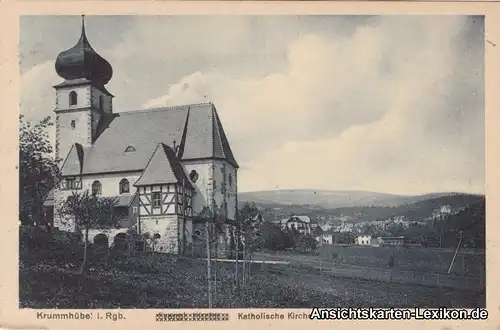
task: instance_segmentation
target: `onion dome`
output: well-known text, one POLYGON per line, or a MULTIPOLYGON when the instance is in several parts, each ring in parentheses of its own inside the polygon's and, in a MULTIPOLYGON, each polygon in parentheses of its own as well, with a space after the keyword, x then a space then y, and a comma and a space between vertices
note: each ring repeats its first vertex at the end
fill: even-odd
POLYGON ((86 36, 84 21, 82 15, 82 30, 80 38, 75 46, 59 54, 56 60, 55 67, 57 74, 64 79, 71 80, 84 78, 93 82, 98 85, 103 86, 109 82, 112 76, 113 72, 111 65, 92 48, 86 36))

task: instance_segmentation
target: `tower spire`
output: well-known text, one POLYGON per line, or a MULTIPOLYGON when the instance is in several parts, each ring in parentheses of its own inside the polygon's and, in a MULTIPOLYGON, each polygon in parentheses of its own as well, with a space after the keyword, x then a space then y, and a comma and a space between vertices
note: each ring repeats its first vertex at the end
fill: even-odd
POLYGON ((82 36, 86 35, 85 34, 85 15, 81 15, 82 25, 81 30, 82 28, 82 36))

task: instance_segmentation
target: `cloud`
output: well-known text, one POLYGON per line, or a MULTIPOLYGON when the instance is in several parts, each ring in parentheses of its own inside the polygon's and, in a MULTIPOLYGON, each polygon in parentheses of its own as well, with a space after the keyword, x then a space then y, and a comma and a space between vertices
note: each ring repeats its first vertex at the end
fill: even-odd
POLYGON ((51 88, 47 88, 47 83, 51 87, 56 84, 59 80, 55 72, 53 61, 47 61, 33 67, 22 75, 21 76, 21 93, 24 95, 36 95, 36 97, 22 97, 20 104, 24 114, 27 116, 34 118, 42 118, 51 113, 49 111, 54 109, 55 101, 53 90, 51 88), (46 109, 45 111, 39 111, 42 107, 46 109))
MULTIPOLYGON (((378 27, 361 27, 349 38, 330 39, 314 34, 302 36, 289 45, 286 70, 272 73, 262 78, 237 79, 221 74, 196 72, 181 79, 178 84, 171 85, 165 94, 150 101, 147 106, 206 101, 208 90, 226 124, 225 128, 236 150, 238 159, 251 168, 240 175, 240 184, 250 190, 276 187, 357 188, 405 192, 458 189, 481 191, 483 183, 482 175, 484 164, 481 160, 472 159, 466 144, 456 144, 450 139, 461 140, 460 132, 454 129, 461 123, 459 118, 451 118, 450 114, 456 114, 452 100, 460 96, 466 86, 456 79, 457 72, 461 72, 460 61, 461 54, 457 53, 454 40, 464 28, 464 21, 459 18, 440 20, 434 19, 384 19, 378 27), (442 136, 442 132, 447 130, 450 136, 442 136)), ((466 95, 475 98, 475 108, 465 110, 476 114, 481 112, 481 95, 466 95)), ((479 120, 470 135, 482 136, 481 124, 479 120)))
MULTIPOLYGON (((394 17, 373 18, 367 23, 344 18, 335 29, 325 27, 326 18, 301 22, 297 19, 204 18, 137 19, 116 45, 104 52, 116 68, 111 88, 117 96, 117 104, 138 104, 133 106, 146 108, 188 103, 205 102, 209 99, 215 103, 234 152, 240 164, 239 187, 241 191, 280 188, 355 189, 407 193, 452 190, 481 192, 484 188, 484 66, 480 23, 469 17, 394 17), (350 26, 344 33, 338 26, 350 26), (200 28, 192 29, 195 20, 200 28)), ((36 81, 42 69, 38 66, 27 73, 26 81, 36 81)))

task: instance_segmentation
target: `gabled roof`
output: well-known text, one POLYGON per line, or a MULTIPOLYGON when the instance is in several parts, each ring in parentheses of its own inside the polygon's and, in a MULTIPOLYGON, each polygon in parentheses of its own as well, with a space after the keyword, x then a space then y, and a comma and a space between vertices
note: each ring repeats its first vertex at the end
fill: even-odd
POLYGON ((176 158, 174 151, 169 147, 162 143, 159 143, 156 148, 148 163, 147 167, 139 178, 135 183, 134 186, 152 185, 156 184, 179 183, 183 182, 188 185, 191 185, 182 166, 176 158))
POLYGON ((73 175, 78 175, 82 173, 84 158, 84 148, 79 143, 74 143, 71 148, 62 166, 61 174, 64 176, 73 175))
POLYGON ((308 216, 299 216, 295 215, 291 217, 290 220, 298 220, 305 223, 310 223, 311 220, 310 219, 308 216))
MULTIPOLYGON (((204 103, 155 109, 124 112, 114 114, 108 119, 99 123, 99 135, 91 147, 83 147, 83 153, 82 174, 86 174, 127 171, 141 171, 145 169, 151 156, 160 142, 171 147, 179 147, 179 155, 182 160, 213 159, 225 160, 234 166, 239 167, 233 155, 215 107, 212 103, 204 103), (132 152, 124 152, 129 145, 136 150, 132 152)), ((77 167, 65 164, 62 170, 64 175, 79 175, 77 167)))

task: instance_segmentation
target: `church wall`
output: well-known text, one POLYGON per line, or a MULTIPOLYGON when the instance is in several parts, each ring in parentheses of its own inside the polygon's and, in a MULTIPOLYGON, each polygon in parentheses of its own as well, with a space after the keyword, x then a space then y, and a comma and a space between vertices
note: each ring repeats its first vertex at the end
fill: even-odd
MULTIPOLYGON (((194 247, 193 254, 197 256, 206 257, 206 243, 207 245, 206 238, 207 238, 206 225, 207 224, 199 222, 194 224, 193 225, 193 239, 194 247)), ((229 250, 230 246, 227 232, 229 227, 228 225, 223 225, 222 232, 217 234, 218 235, 217 244, 213 243, 211 251, 213 257, 217 256, 219 258, 227 258, 230 254, 229 250)))
POLYGON ((141 173, 139 172, 129 172, 127 173, 112 173, 106 174, 86 175, 82 177, 82 187, 83 191, 87 190, 92 191, 92 185, 95 180, 97 180, 101 183, 102 189, 102 196, 106 197, 134 195, 137 189, 133 185, 138 179, 141 173), (120 194, 119 187, 120 181, 125 178, 129 181, 129 193, 120 194))
POLYGON ((217 206, 221 207, 226 210, 228 219, 233 220, 235 219, 237 194, 237 184, 236 169, 231 165, 225 161, 218 161, 215 160, 214 169, 215 199, 217 206), (228 206, 224 206, 224 202, 226 202, 228 206))
POLYGON ((209 202, 211 198, 212 184, 213 176, 213 172, 211 167, 212 161, 197 162, 191 161, 183 162, 188 177, 192 170, 195 170, 198 174, 198 180, 193 184, 195 191, 193 198, 193 213, 198 214, 202 210, 204 206, 209 206, 209 202))
MULTIPOLYGON (((82 190, 66 190, 56 189, 54 192, 54 226, 65 231, 74 231, 74 221, 68 218, 64 218, 61 216, 59 211, 67 197, 71 195, 73 191, 84 192, 85 190, 92 191, 92 185, 95 180, 99 180, 102 188, 102 197, 126 196, 135 194, 136 189, 133 185, 138 178, 139 178, 140 172, 132 173, 115 173, 85 176, 82 177, 82 190), (119 194, 119 183, 124 177, 129 181, 130 189, 130 193, 119 194)), ((121 220, 120 223, 125 226, 129 227, 137 222, 137 215, 130 214, 129 218, 121 220)), ((132 213, 134 206, 138 206, 137 198, 132 204, 133 204, 130 211, 132 213)))
POLYGON ((57 88, 56 95, 56 106, 55 111, 72 109, 87 108, 91 107, 91 85, 85 85, 83 86, 70 86, 59 88, 57 88), (70 106, 70 100, 69 95, 71 91, 75 91, 77 94, 77 103, 70 106))
POLYGON ((71 112, 59 113, 56 116, 56 157, 59 157, 63 162, 66 157, 71 147, 75 143, 79 143, 85 146, 91 144, 91 137, 89 134, 89 127, 90 123, 89 112, 88 110, 76 110, 71 112), (74 128, 71 126, 74 120, 74 128))
POLYGON ((69 151, 72 144, 77 143, 84 145, 91 145, 101 116, 97 110, 90 110, 90 108, 95 109, 99 109, 99 96, 103 96, 103 105, 104 111, 111 113, 112 109, 112 98, 91 85, 84 86, 70 86, 56 89, 56 112, 66 110, 57 114, 56 119, 56 156, 64 159, 69 151), (73 91, 77 93, 77 103, 74 105, 70 105, 70 93, 73 91), (73 119, 75 122, 75 128, 71 127, 73 119))
POLYGON ((179 239, 178 241, 180 227, 177 215, 167 215, 163 216, 144 217, 142 215, 140 219, 141 233, 143 234, 147 232, 152 236, 157 233, 161 236, 157 243, 157 252, 178 253, 179 249, 179 239))
POLYGON ((103 108, 102 110, 107 113, 112 113, 112 97, 104 93, 98 89, 96 88, 92 88, 91 93, 91 99, 90 97, 91 106, 96 109, 99 109, 99 97, 102 96, 103 102, 103 108))

